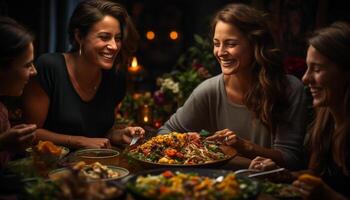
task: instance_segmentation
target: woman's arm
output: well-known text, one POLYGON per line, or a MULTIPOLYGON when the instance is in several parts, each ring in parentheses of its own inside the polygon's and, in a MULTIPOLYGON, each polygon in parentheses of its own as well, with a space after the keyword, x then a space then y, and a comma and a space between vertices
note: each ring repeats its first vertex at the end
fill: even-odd
MULTIPOLYGON (((277 150, 269 148, 265 148, 250 141, 244 139, 238 136, 232 131, 228 129, 223 129, 225 130, 218 131, 212 136, 211 136, 206 139, 210 140, 214 140, 225 144, 233 147, 237 150, 240 155, 250 159, 252 159, 258 156, 269 158, 276 162, 279 166, 285 167, 285 163, 281 152, 277 150)), ((249 165, 245 166, 248 168, 249 165)))
POLYGON ((281 117, 281 121, 278 125, 275 138, 272 144, 272 148, 280 151, 282 155, 288 169, 299 170, 305 167, 304 142, 304 138, 306 133, 306 129, 309 115, 307 112, 307 97, 304 88, 304 86, 297 78, 289 76, 290 88, 288 91, 288 101, 289 105, 283 116, 281 117))
POLYGON ((106 138, 90 138, 82 136, 75 136, 57 133, 42 128, 45 122, 50 104, 50 100, 48 96, 36 80, 32 80, 27 86, 24 92, 23 99, 23 108, 24 118, 26 122, 36 124, 38 127, 36 134, 37 140, 48 140, 53 142, 56 144, 65 146, 76 149, 84 147, 97 148, 110 148, 110 141, 106 138))

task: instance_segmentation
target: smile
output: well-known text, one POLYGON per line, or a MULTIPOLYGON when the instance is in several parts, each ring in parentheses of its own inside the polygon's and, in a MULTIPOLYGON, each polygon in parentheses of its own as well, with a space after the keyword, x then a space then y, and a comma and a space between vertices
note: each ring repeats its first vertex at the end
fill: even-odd
POLYGON ((115 54, 104 53, 100 54, 106 59, 110 60, 113 59, 114 55, 115 54))

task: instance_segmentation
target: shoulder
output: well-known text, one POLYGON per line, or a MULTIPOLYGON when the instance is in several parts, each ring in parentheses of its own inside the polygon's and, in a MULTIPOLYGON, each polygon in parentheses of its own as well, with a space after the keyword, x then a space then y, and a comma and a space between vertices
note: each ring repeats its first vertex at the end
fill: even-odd
POLYGON ((304 91, 304 87, 303 83, 299 79, 292 75, 286 75, 287 82, 289 90, 288 92, 291 92, 304 91))
POLYGON ((218 91, 219 93, 219 89, 221 85, 221 82, 223 85, 223 79, 222 74, 219 74, 204 81, 198 86, 197 87, 193 92, 193 93, 198 94, 217 94, 218 91))
POLYGON ((64 61, 64 58, 62 54, 60 53, 47 53, 45 54, 44 54, 38 57, 37 62, 37 63, 44 64, 53 64, 58 62, 56 61, 64 61))
POLYGON ((64 68, 61 66, 65 66, 65 62, 64 57, 61 53, 46 53, 48 54, 44 54, 39 57, 38 58, 36 62, 36 66, 39 73, 41 72, 50 71, 56 71, 61 70, 64 68))

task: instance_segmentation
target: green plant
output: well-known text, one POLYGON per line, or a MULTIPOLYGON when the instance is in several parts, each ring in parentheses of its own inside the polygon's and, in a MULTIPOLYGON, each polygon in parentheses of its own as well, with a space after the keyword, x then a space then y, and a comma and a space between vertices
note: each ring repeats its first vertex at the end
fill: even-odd
POLYGON ((162 123, 166 120, 175 112, 178 107, 182 106, 195 88, 204 80, 220 73, 220 68, 217 66, 217 62, 212 52, 212 48, 210 40, 195 34, 194 37, 195 44, 187 49, 179 58, 172 72, 164 74, 157 78, 157 85, 160 88, 151 95, 150 93, 136 94, 140 96, 137 96, 129 94, 124 100, 120 110, 123 114, 122 118, 137 119, 137 112, 132 112, 138 110, 143 105, 147 105, 153 108, 153 119, 159 119, 162 123))

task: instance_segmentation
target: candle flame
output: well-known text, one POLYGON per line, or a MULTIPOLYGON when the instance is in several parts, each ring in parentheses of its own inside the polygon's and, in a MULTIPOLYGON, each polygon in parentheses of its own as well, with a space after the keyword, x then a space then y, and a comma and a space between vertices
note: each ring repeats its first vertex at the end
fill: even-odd
POLYGON ((141 71, 142 70, 140 65, 138 65, 138 62, 136 57, 134 56, 132 59, 131 66, 128 68, 129 72, 133 73, 137 73, 141 71))
POLYGON ((144 119, 143 117, 144 122, 148 122, 149 120, 148 116, 144 116, 144 119))
POLYGON ((137 67, 138 65, 137 58, 135 57, 133 57, 131 65, 131 67, 137 67))

